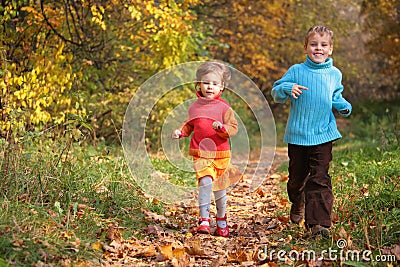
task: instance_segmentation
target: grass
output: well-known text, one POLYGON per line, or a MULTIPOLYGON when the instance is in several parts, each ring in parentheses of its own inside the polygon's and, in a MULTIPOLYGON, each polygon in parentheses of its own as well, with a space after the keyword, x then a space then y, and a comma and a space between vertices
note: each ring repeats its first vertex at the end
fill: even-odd
POLYGON ((179 186, 192 187, 197 187, 197 180, 193 171, 188 171, 189 168, 192 168, 192 166, 185 166, 182 168, 178 166, 174 166, 169 160, 164 157, 152 157, 150 160, 155 169, 161 172, 161 173, 168 174, 168 181, 175 185, 179 186))
MULTIPOLYGON (((363 251, 368 250, 372 251, 372 257, 379 255, 390 253, 390 248, 400 243, 400 152, 399 141, 400 109, 395 101, 380 103, 364 103, 354 108, 359 111, 351 116, 342 131, 344 138, 334 144, 333 159, 330 170, 335 198, 333 216, 335 222, 332 229, 332 239, 307 240, 301 227, 294 227, 286 229, 282 234, 294 236, 287 249, 301 247, 318 251, 322 248, 338 248, 336 243, 338 239, 343 238, 352 244, 345 249, 363 251)), ((347 266, 367 266, 361 262, 351 261, 346 262, 347 266)), ((279 172, 287 174, 287 162, 279 166, 279 172)), ((385 263, 370 262, 368 266, 385 266, 385 263)), ((285 190, 285 184, 282 184, 282 190, 285 190)))
MULTIPOLYGON (((85 261, 101 263, 102 253, 95 245, 97 241, 105 238, 104 230, 111 224, 119 224, 124 238, 145 235, 142 229, 145 225, 143 210, 150 210, 157 213, 162 213, 163 205, 146 200, 130 175, 120 148, 101 142, 91 144, 80 137, 67 131, 60 135, 55 132, 28 133, 16 144, 0 139, 0 193, 0 266, 65 265, 75 265, 85 261)), ((400 157, 399 140, 400 110, 396 101, 392 103, 369 103, 355 107, 355 111, 342 129, 343 139, 335 143, 332 163, 330 169, 334 187, 335 201, 334 209, 335 221, 331 239, 310 240, 302 228, 295 226, 286 229, 270 238, 289 240, 285 248, 279 248, 288 251, 293 248, 313 249, 318 252, 325 248, 336 248, 336 240, 343 236, 352 241, 352 249, 369 249, 375 253, 385 254, 388 248, 398 243, 400 239, 400 184, 399 175, 400 157)), ((192 173, 175 168, 168 160, 158 157, 152 157, 151 162, 158 171, 169 174, 168 180, 177 185, 195 186, 196 182, 192 173)), ((287 172, 287 162, 279 168, 279 172, 287 172)), ((347 262, 351 266, 363 266, 352 262, 347 262)), ((286 211, 279 210, 280 215, 284 215, 286 211)), ((281 192, 285 192, 284 183, 281 192)), ((285 127, 276 127, 281 130, 285 127)))
POLYGON ((103 253, 91 246, 98 240, 105 237, 102 234, 109 224, 117 224, 124 229, 126 237, 136 235, 143 226, 141 209, 156 210, 157 206, 146 201, 130 176, 121 152, 102 143, 88 145, 67 136, 55 140, 53 136, 44 134, 40 136, 27 136, 17 145, 2 140, 0 155, 2 161, 0 173, 1 177, 0 214, 0 263, 4 261, 11 265, 22 266, 42 263, 46 264, 57 263, 66 265, 84 260, 98 261, 103 253))

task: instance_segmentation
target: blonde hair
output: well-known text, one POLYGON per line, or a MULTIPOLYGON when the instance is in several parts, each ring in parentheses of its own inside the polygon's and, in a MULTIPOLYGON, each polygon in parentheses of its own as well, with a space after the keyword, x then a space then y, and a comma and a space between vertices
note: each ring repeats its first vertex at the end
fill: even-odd
POLYGON ((231 71, 229 67, 221 63, 217 62, 203 62, 198 68, 196 72, 196 80, 197 84, 201 81, 202 77, 210 73, 214 73, 221 77, 222 84, 223 83, 225 87, 227 83, 230 79, 231 77, 231 71))
POLYGON ((318 25, 311 27, 307 32, 305 36, 305 46, 309 45, 308 44, 308 41, 311 35, 312 35, 315 33, 317 33, 321 35, 326 34, 330 37, 330 45, 334 44, 333 43, 333 31, 332 31, 326 27, 321 25, 318 25))

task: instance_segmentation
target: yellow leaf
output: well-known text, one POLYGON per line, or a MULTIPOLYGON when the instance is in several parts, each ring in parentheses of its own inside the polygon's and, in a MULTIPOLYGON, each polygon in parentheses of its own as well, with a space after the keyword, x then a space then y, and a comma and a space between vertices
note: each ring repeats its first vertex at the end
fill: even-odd
POLYGON ((92 244, 92 248, 95 250, 100 251, 104 250, 102 249, 102 245, 100 241, 99 240, 97 241, 96 242, 92 244))
POLYGON ((185 249, 183 248, 177 248, 173 249, 173 254, 174 258, 179 259, 186 255, 185 249))
POLYGON ((159 250, 162 255, 169 260, 170 260, 174 257, 173 256, 172 244, 167 244, 165 245, 159 246, 159 250))

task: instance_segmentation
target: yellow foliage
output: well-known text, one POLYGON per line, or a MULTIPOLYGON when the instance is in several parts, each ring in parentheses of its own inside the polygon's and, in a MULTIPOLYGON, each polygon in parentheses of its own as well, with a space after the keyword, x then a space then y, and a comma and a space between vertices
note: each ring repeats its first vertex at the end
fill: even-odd
POLYGON ((103 7, 101 6, 92 5, 91 7, 92 19, 91 19, 93 23, 97 24, 99 26, 105 31, 107 28, 105 22, 105 21, 103 18, 104 11, 105 11, 103 7))
POLYGON ((17 132, 23 129, 27 130, 32 126, 36 126, 40 127, 48 123, 63 123, 66 119, 65 114, 74 114, 82 116, 86 116, 86 110, 78 103, 83 101, 83 99, 77 99, 71 93, 73 83, 76 78, 76 74, 72 72, 68 59, 72 59, 71 55, 63 53, 63 45, 60 46, 53 58, 48 54, 44 55, 40 54, 35 55, 35 64, 31 71, 25 72, 18 71, 16 64, 12 64, 6 69, 7 77, 2 83, 1 98, 3 107, 0 114, 2 118, 0 122, 0 132, 10 131, 17 132), (77 104, 71 105, 72 101, 77 104))
MULTIPOLYGON (((142 37, 144 46, 152 52, 144 55, 144 61, 157 68, 166 68, 190 60, 185 52, 188 48, 193 47, 195 42, 192 36, 194 33, 190 22, 196 19, 196 15, 188 9, 182 7, 199 5, 200 1, 184 1, 178 4, 174 1, 163 2, 156 6, 153 1, 147 1, 140 12, 135 8, 129 8, 133 17, 134 15, 137 19, 140 13, 140 17, 152 18, 143 22, 143 27, 145 30, 142 37), (157 61, 160 58, 162 58, 161 62, 157 61), (161 55, 159 57, 153 55, 161 55)), ((132 36, 132 40, 138 38, 132 36)))

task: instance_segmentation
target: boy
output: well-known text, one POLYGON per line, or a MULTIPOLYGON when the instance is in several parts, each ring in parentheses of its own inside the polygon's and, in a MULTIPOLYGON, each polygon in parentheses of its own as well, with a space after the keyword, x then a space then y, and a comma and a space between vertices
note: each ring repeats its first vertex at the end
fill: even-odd
POLYGON ((289 167, 289 178, 287 186, 288 195, 291 202, 290 218, 293 223, 298 223, 305 217, 305 225, 311 229, 313 235, 319 235, 328 236, 331 223, 331 217, 333 202, 331 179, 328 173, 329 164, 332 159, 332 143, 341 137, 336 125, 336 121, 331 108, 338 110, 341 115, 345 117, 349 116, 352 110, 351 104, 342 97, 343 85, 341 84, 342 74, 334 65, 331 57, 333 50, 333 32, 324 26, 313 26, 307 33, 305 39, 304 50, 307 56, 305 62, 291 66, 279 81, 275 82, 272 89, 272 95, 276 103, 284 103, 289 97, 290 101, 290 112, 283 141, 288 143, 289 167))

